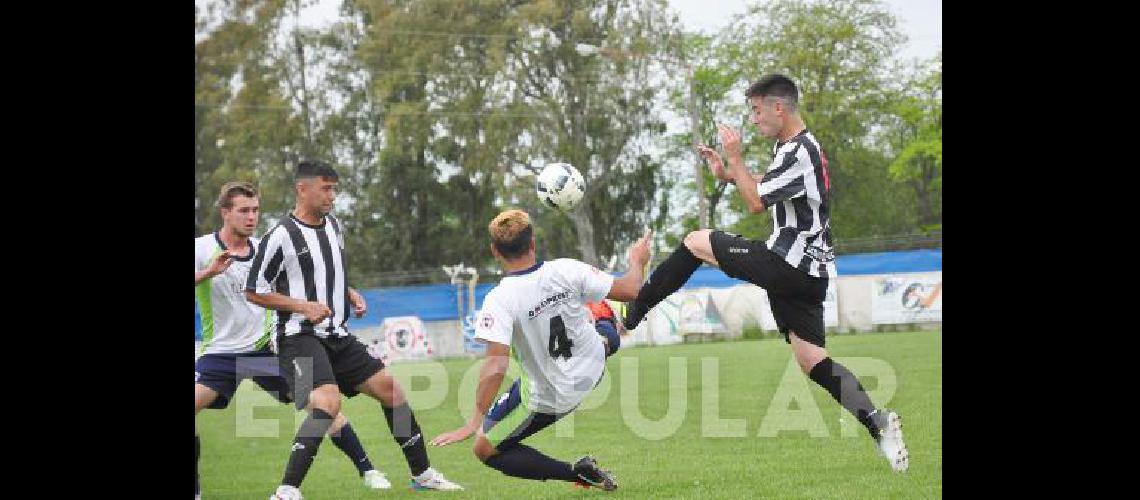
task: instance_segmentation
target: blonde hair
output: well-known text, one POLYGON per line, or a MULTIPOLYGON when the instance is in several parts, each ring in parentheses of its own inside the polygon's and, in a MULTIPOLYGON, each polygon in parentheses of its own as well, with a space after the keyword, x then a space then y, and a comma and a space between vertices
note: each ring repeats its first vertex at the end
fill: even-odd
POLYGON ((252 183, 243 181, 231 181, 226 183, 221 187, 217 203, 218 208, 230 209, 233 205, 233 198, 240 196, 244 196, 254 198, 258 196, 257 190, 252 183))
POLYGON ((528 251, 533 232, 529 215, 525 212, 516 208, 499 213, 490 223, 488 229, 491 240, 495 248, 504 258, 511 259, 522 256, 528 251))

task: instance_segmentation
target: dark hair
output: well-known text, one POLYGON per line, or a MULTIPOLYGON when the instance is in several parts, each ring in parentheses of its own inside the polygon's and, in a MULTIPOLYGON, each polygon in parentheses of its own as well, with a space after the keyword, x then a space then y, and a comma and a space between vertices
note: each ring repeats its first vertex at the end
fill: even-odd
POLYGON ((771 96, 786 99, 791 105, 794 110, 798 102, 799 94, 796 84, 789 78, 781 74, 773 74, 762 77, 752 84, 745 93, 746 97, 766 97, 771 96))
POLYGON ((221 188, 217 202, 217 207, 228 209, 232 207, 234 198, 238 196, 244 196, 254 198, 258 196, 257 190, 252 183, 241 181, 233 181, 225 183, 221 188))
POLYGON ((328 164, 318 161, 302 161, 297 165, 295 173, 295 181, 318 177, 334 181, 338 181, 339 177, 336 171, 328 164))
POLYGON ((488 228, 494 247, 504 259, 513 259, 525 255, 528 250, 533 232, 533 228, 528 214, 520 210, 515 209, 502 212, 491 221, 488 228))

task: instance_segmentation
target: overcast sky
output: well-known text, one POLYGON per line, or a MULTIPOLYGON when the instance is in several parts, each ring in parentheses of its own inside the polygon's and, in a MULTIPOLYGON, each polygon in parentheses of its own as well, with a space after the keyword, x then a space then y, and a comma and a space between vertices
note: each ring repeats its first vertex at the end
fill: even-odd
MULTIPOLYGON (((941 0, 883 0, 899 21, 899 26, 909 39, 898 55, 902 59, 920 58, 925 59, 933 57, 942 46, 942 35, 941 0)), ((744 0, 668 0, 671 7, 677 11, 682 22, 687 29, 712 33, 727 25, 732 15, 742 13, 747 4, 744 0)), ((302 12, 305 25, 314 26, 329 22, 337 17, 337 10, 342 0, 323 0, 302 12)), ((207 3, 203 0, 195 0, 200 5, 207 3)))

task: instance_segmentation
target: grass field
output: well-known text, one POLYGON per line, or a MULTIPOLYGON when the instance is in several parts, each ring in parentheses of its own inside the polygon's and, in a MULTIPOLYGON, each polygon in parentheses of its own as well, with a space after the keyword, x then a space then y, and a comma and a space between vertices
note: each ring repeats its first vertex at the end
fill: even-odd
MULTIPOLYGON (((570 483, 529 481, 507 477, 481 464, 471 453, 471 440, 442 448, 428 447, 433 466, 467 489, 457 493, 409 491, 407 467, 387 428, 377 402, 363 395, 345 401, 344 408, 376 467, 387 474, 394 488, 386 491, 366 490, 348 459, 326 438, 301 490, 308 500, 447 495, 468 498, 579 498, 591 497, 670 498, 942 498, 942 331, 828 336, 830 356, 848 359, 868 390, 894 392, 886 406, 900 412, 911 459, 908 474, 893 473, 863 429, 822 390, 798 371, 783 340, 756 340, 623 349, 608 361, 607 379, 564 426, 548 428, 524 442, 552 456, 569 462, 588 452, 616 474, 620 487, 614 492, 575 489, 570 483), (769 436, 782 421, 785 427, 802 427, 769 436), (864 377, 870 371, 883 376, 864 377)), ((201 412, 195 424, 203 442, 200 469, 204 499, 267 498, 279 484, 297 422, 293 408, 275 404, 252 383, 246 382, 227 410, 201 412), (261 433, 277 437, 249 437, 261 433)), ((464 359, 435 363, 399 363, 392 368, 411 390, 409 398, 427 439, 461 425, 471 405, 473 378, 460 394, 460 381, 477 360, 464 359), (434 383, 420 373, 439 373, 434 383)))

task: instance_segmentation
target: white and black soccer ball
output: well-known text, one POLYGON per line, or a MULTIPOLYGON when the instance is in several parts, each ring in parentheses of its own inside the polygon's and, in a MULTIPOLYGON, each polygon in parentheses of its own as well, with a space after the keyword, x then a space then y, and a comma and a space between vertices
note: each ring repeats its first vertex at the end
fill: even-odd
POLYGON ((585 185, 583 176, 576 168, 567 163, 550 163, 544 167, 538 176, 536 186, 538 198, 548 206, 565 211, 571 211, 580 203, 584 195, 585 185))

